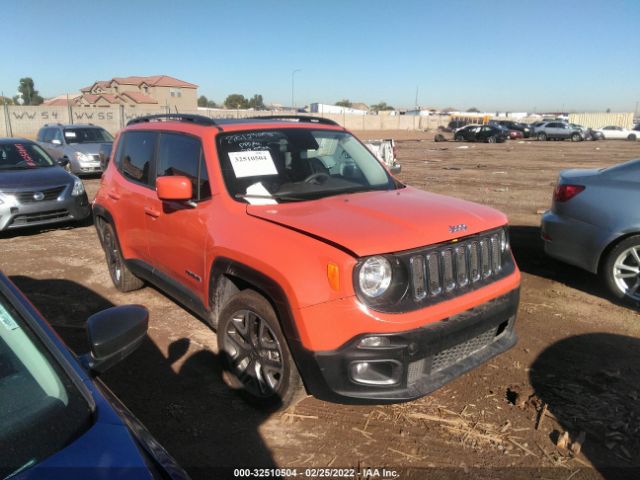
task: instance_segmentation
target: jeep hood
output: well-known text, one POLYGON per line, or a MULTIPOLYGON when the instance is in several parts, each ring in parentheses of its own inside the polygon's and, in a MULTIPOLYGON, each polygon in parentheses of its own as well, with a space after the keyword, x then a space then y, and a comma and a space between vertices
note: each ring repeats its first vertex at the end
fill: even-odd
POLYGON ((501 226, 507 223, 506 215, 489 207, 459 199, 423 191, 410 187, 399 190, 368 192, 334 196, 312 201, 261 206, 249 205, 246 210, 249 215, 290 228, 340 246, 358 256, 363 256, 401 251, 446 241, 501 226), (464 231, 451 232, 452 227, 463 224, 467 227, 464 231))

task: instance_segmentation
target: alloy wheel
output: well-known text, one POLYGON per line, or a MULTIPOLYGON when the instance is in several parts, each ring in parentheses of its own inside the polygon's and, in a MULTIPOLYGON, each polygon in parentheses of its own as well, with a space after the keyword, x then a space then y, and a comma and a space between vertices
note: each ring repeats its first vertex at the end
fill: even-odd
POLYGON ((115 283, 119 283, 122 275, 122 268, 117 244, 114 237, 110 231, 106 231, 104 234, 104 240, 107 262, 109 271, 115 283))
POLYGON ((229 355, 232 370, 248 392, 257 397, 269 397, 275 393, 283 377, 284 372, 282 348, 274 332, 266 321, 254 312, 249 310, 239 310, 233 314, 225 333, 224 346, 225 352, 229 355))
POLYGON ((640 301, 640 244, 626 249, 616 259, 613 266, 613 274, 615 285, 623 294, 636 301, 640 301))

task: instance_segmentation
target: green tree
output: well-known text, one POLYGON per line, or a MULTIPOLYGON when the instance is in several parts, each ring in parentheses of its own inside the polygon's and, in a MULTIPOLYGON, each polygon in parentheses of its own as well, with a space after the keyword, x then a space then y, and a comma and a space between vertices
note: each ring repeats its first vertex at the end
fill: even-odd
POLYGON ((209 101, 206 96, 202 95, 197 99, 197 103, 198 107, 207 107, 209 102, 209 101))
MULTIPOLYGON (((44 100, 39 94, 38 90, 36 90, 33 79, 29 77, 24 77, 26 78, 21 78, 19 82, 18 91, 21 95, 22 100, 24 105, 40 105, 44 100)), ((18 96, 13 97, 16 104, 18 96)))
POLYGON ((475 107, 472 107, 468 109, 467 108, 466 112, 471 113, 478 113, 481 111, 479 110, 475 107))
POLYGON ((216 102, 212 100, 208 100, 206 106, 209 108, 218 108, 218 106, 216 102))
POLYGON ((247 99, 243 95, 239 94, 231 94, 224 100, 224 106, 229 109, 244 109, 249 108, 249 103, 247 99))
POLYGON ((375 112, 386 111, 396 110, 393 106, 387 105, 386 102, 381 101, 380 103, 372 105, 369 109, 375 112))
POLYGON ((352 102, 347 99, 343 99, 343 100, 336 102, 335 105, 338 106, 349 108, 353 107, 352 106, 352 102))
POLYGON ((248 102, 249 108, 252 108, 256 110, 265 110, 266 108, 264 104, 262 95, 258 94, 255 94, 248 102))
POLYGON ((9 105, 13 105, 13 100, 10 98, 2 96, 0 96, 0 105, 4 105, 5 104, 9 105))

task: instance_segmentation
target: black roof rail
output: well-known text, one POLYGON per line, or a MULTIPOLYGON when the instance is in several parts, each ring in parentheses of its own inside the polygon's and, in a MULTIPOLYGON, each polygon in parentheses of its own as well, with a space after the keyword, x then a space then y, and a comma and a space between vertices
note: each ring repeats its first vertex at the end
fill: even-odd
POLYGON ((156 121, 175 121, 186 122, 206 126, 215 126, 222 130, 217 123, 212 119, 203 115, 191 114, 170 113, 168 114, 159 114, 143 116, 131 119, 127 122, 127 126, 142 123, 156 121))
POLYGON ((247 117, 248 119, 257 120, 278 120, 293 121, 315 123, 330 125, 341 126, 336 122, 327 118, 305 115, 270 115, 268 116, 261 116, 247 117))

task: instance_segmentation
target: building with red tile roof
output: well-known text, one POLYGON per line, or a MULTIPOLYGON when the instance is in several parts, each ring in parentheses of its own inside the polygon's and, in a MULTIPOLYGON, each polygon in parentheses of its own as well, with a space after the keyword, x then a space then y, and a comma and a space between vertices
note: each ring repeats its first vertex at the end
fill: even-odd
POLYGON ((124 104, 129 106, 144 105, 153 105, 179 111, 192 110, 197 108, 197 85, 166 75, 157 75, 153 76, 139 76, 115 77, 110 80, 98 81, 91 85, 81 89, 81 95, 73 103, 82 106, 106 106, 116 104, 124 104))

